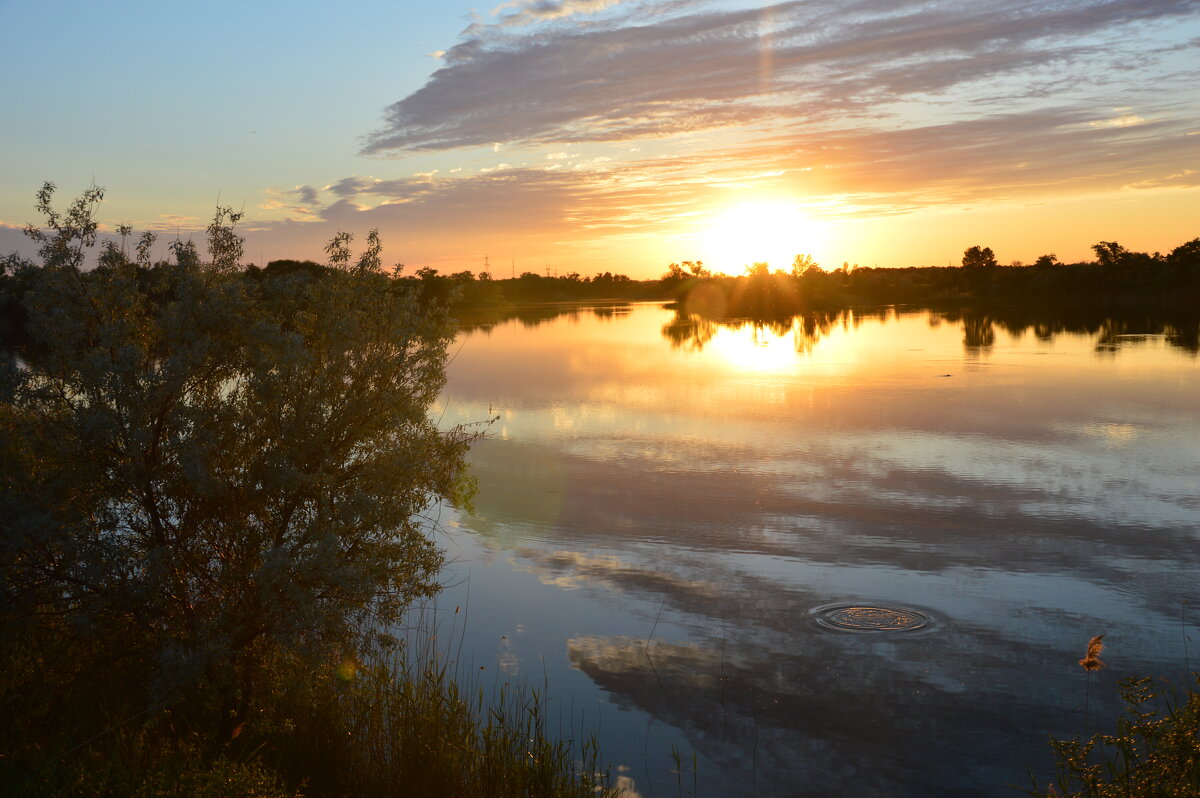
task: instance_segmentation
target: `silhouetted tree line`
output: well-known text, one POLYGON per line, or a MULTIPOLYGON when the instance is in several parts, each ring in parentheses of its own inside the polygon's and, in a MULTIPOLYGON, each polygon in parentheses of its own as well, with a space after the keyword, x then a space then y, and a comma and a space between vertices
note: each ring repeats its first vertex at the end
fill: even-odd
POLYGON ((1021 305, 1058 308, 1076 306, 1140 306, 1148 303, 1174 305, 1200 300, 1200 237, 1184 243, 1167 254, 1134 252, 1113 241, 1094 244, 1095 261, 1070 264, 1061 263, 1053 253, 1041 256, 1032 264, 999 265, 990 247, 971 246, 964 253, 961 267, 862 268, 845 263, 836 270, 826 271, 808 255, 797 255, 790 271, 771 271, 766 263, 754 263, 737 277, 711 275, 699 262, 672 263, 660 279, 663 290, 691 312, 714 317, 771 318, 816 310, 875 304, 917 304, 931 307, 1021 305))
MULTIPOLYGON (((871 268, 845 263, 837 269, 825 270, 808 254, 797 255, 788 271, 770 269, 767 263, 752 263, 741 276, 714 275, 700 260, 672 263, 658 280, 637 280, 607 271, 587 277, 575 272, 562 275, 542 275, 527 271, 512 279, 497 279, 488 272, 463 271, 445 274, 426 266, 408 274, 398 265, 390 271, 396 288, 416 291, 424 301, 450 306, 457 317, 474 326, 517 317, 525 324, 539 317, 539 312, 521 307, 541 303, 606 300, 676 300, 690 313, 715 318, 731 317, 764 319, 853 306, 905 304, 935 307, 1037 307, 1041 308, 1173 306, 1200 301, 1200 241, 1197 237, 1166 254, 1134 252, 1115 242, 1103 241, 1093 245, 1095 261, 1065 264, 1050 252, 1029 264, 1000 265, 990 247, 973 246, 964 251, 961 267, 871 268)), ((14 254, 0 260, 0 344, 25 344, 23 305, 28 262, 14 254)), ((328 265, 311 260, 273 260, 264 267, 246 266, 244 277, 257 284, 298 276, 316 280, 344 266, 331 260, 328 265)), ((147 296, 170 302, 157 275, 168 262, 150 263, 142 243, 134 266, 147 296)), ((195 248, 187 241, 171 245, 178 258, 195 257, 195 248)), ((545 310, 544 319, 557 314, 545 310)))

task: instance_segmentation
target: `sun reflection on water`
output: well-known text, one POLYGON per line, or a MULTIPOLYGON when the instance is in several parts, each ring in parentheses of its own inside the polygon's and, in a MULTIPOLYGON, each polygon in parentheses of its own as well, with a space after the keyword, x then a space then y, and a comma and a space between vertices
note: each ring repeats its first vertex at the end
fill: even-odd
POLYGON ((705 351, 718 363, 736 373, 790 375, 813 363, 810 357, 819 354, 822 363, 845 363, 855 359, 853 348, 846 346, 847 338, 840 327, 825 326, 817 330, 806 329, 806 319, 798 318, 770 326, 748 322, 739 327, 722 326, 715 331, 710 341, 705 344, 705 351))
POLYGON ((782 335, 763 329, 756 329, 749 325, 740 329, 727 328, 719 330, 708 345, 709 350, 714 356, 723 360, 735 370, 762 373, 790 372, 796 368, 796 354, 791 332, 782 335))

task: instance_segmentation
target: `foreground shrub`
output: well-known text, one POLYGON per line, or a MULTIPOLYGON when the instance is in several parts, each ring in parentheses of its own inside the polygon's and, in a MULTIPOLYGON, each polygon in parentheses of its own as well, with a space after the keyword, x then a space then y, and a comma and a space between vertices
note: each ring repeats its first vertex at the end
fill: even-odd
POLYGON ((60 214, 48 183, 37 196, 45 227, 29 227, 43 262, 17 264, 28 348, 0 362, 0 714, 0 796, 248 796, 593 796, 594 744, 575 750, 548 737, 536 694, 501 692, 497 705, 467 697, 435 658, 380 660, 393 641, 387 633, 415 599, 434 594, 443 556, 429 537, 424 512, 441 501, 470 501, 464 458, 475 430, 438 427, 428 414, 444 383, 447 346, 456 332, 444 306, 381 272, 377 235, 355 261, 343 233, 328 246, 329 268, 246 280, 238 268, 243 242, 233 231, 240 215, 220 207, 207 231, 210 261, 204 264, 192 242, 174 242, 175 263, 149 263, 153 235, 143 235, 130 261, 123 246, 106 243, 93 270, 82 268, 99 229, 93 214, 104 193, 93 187, 60 214))
MULTIPOLYGON (((34 667, 41 692, 75 693, 79 701, 97 701, 114 717, 166 710, 177 724, 231 738, 257 708, 273 661, 302 658, 314 668, 337 656, 369 648, 377 630, 396 620, 413 599, 435 593, 442 555, 427 535, 421 513, 440 500, 464 500, 469 492, 463 457, 475 434, 462 427, 442 430, 427 415, 444 382, 447 347, 456 331, 444 307, 424 303, 381 271, 375 235, 355 264, 342 234, 330 247, 331 270, 319 279, 299 275, 250 284, 237 271, 242 242, 232 229, 239 215, 220 208, 208 230, 210 263, 201 263, 192 242, 175 242, 176 263, 133 263, 111 242, 90 272, 80 267, 97 230, 92 213, 102 194, 95 188, 60 214, 51 207, 52 185, 38 194, 47 229, 34 231, 43 263, 24 269, 30 347, 0 372, 0 632, 34 667)), ((27 682, 0 697, 35 712, 27 682)))
POLYGON ((1097 734, 1084 741, 1078 739, 1050 741, 1058 760, 1057 789, 1052 785, 1044 791, 1033 789, 1030 794, 1038 796, 1067 796, 1074 798, 1193 798, 1200 795, 1200 693, 1188 691, 1183 702, 1172 703, 1156 691, 1150 678, 1132 678, 1122 682, 1120 690, 1127 714, 1118 720, 1116 734, 1097 734))

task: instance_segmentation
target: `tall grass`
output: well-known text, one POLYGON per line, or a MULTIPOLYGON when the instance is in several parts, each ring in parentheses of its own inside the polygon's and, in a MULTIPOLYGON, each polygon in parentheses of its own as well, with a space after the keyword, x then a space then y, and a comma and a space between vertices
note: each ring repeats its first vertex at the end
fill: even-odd
POLYGON ((232 743, 218 744, 203 730, 178 728, 168 710, 134 723, 124 723, 72 750, 51 741, 13 755, 0 751, 0 795, 104 797, 291 798, 295 796, 416 797, 615 798, 617 792, 599 766, 599 752, 593 736, 559 740, 548 731, 543 696, 529 685, 503 686, 492 697, 452 677, 443 658, 426 651, 412 656, 403 648, 365 663, 337 662, 318 675, 279 663, 269 703, 239 731, 232 743))
POLYGON ((547 729, 542 695, 529 685, 503 686, 489 699, 481 687, 465 687, 449 673, 445 658, 419 656, 411 658, 402 653, 364 665, 345 666, 302 689, 282 692, 289 700, 277 709, 275 728, 265 739, 279 771, 303 780, 309 795, 400 796, 496 796, 557 796, 570 797, 615 796, 606 774, 599 774, 599 753, 594 737, 555 739, 547 729))

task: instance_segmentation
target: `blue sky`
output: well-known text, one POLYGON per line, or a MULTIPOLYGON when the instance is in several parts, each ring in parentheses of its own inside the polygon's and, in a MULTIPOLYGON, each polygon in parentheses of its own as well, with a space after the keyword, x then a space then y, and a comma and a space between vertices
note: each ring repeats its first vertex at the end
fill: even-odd
POLYGON ((262 189, 352 173, 369 165, 357 156, 360 138, 375 125, 385 104, 420 87, 438 63, 430 54, 469 24, 469 8, 378 2, 353 3, 351 12, 317 3, 6 2, 0 5, 7 114, 2 139, 6 156, 2 218, 27 211, 29 191, 43 180, 54 179, 64 188, 86 185, 92 175, 109 190, 110 205, 129 205, 135 215, 170 213, 174 206, 211 205, 224 188, 223 202, 255 204, 262 189))
POLYGON ((219 202, 246 210, 247 258, 316 257, 333 231, 381 229, 390 260, 454 270, 516 260, 518 269, 610 270, 656 276, 669 261, 700 257, 731 271, 755 259, 786 267, 791 254, 813 251, 824 264, 916 265, 954 261, 971 243, 991 245, 1005 262, 1055 251, 1063 258, 1084 258, 1094 240, 1115 239, 1140 249, 1168 249, 1200 234, 1193 208, 1200 207, 1200 3, 1195 0, 994 0, 988 3, 935 0, 815 0, 773 3, 688 0, 516 0, 491 6, 400 3, 0 3, 0 95, 7 113, 0 131, 0 252, 22 245, 15 230, 33 219, 32 195, 45 179, 57 182, 63 202, 93 181, 108 191, 100 219, 187 237, 219 202))

